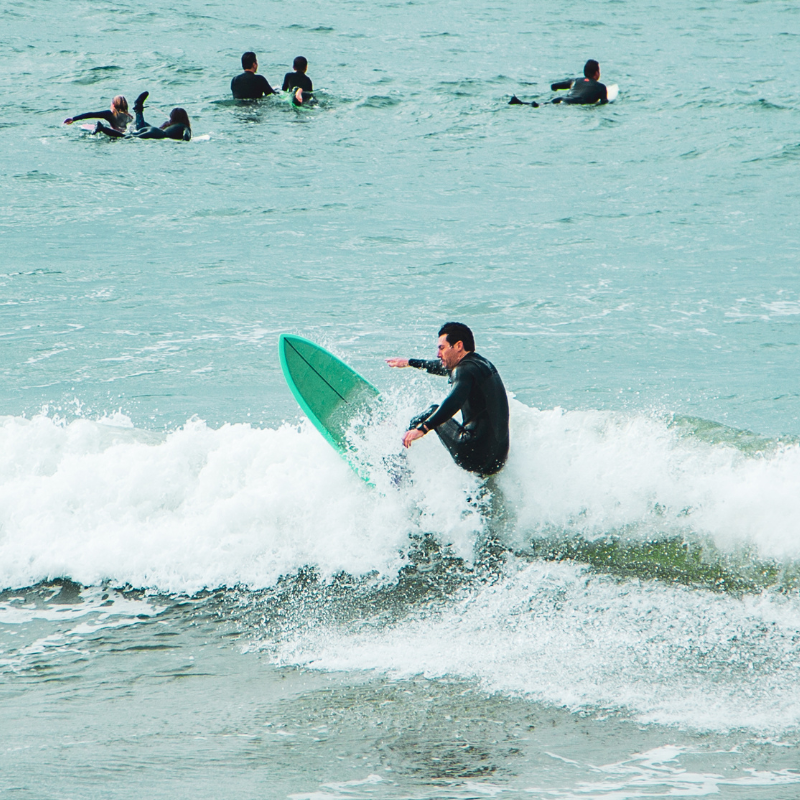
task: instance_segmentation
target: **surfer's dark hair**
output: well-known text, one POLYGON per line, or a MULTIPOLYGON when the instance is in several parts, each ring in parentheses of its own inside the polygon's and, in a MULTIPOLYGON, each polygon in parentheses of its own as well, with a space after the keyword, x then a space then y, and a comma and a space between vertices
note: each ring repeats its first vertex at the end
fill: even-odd
POLYGON ((469 327, 462 323, 456 322, 447 322, 439 330, 438 336, 445 335, 447 341, 452 348, 458 341, 462 342, 465 350, 472 353, 475 349, 474 337, 472 332, 469 327))
POLYGON ((293 68, 295 71, 306 70, 308 66, 308 63, 306 58, 302 56, 294 57, 293 64, 293 68))
POLYGON ((252 68, 255 63, 257 63, 257 58, 255 52, 249 51, 243 54, 241 58, 242 67, 244 70, 248 70, 252 68))
POLYGON ((588 78, 592 78, 600 69, 599 63, 593 59, 589 59, 586 63, 584 67, 584 76, 588 78))
POLYGON ((168 122, 163 127, 175 124, 185 125, 187 128, 191 129, 190 121, 187 112, 182 108, 177 107, 172 109, 168 122))

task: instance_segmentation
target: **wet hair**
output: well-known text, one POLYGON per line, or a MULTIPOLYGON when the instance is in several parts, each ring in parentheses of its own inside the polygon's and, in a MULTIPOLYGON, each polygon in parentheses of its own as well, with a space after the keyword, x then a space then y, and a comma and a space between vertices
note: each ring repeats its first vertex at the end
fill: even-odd
POLYGON ((124 113, 128 113, 128 103, 125 97, 121 95, 113 97, 112 106, 119 112, 124 113))
POLYGON ((589 59, 586 63, 584 67, 584 76, 588 78, 592 78, 600 69, 599 63, 593 59, 589 59))
POLYGON ((445 335, 447 341, 452 348, 458 341, 462 342, 465 350, 471 352, 475 350, 475 346, 473 334, 469 327, 462 323, 456 322, 447 322, 439 330, 438 336, 445 335))
POLYGON ((293 59, 293 69, 296 71, 304 71, 308 68, 308 63, 306 58, 302 56, 299 56, 293 59))
POLYGON ((244 70, 248 70, 252 68, 257 62, 257 58, 255 52, 249 51, 243 54, 241 58, 242 67, 244 70))
POLYGON ((187 126, 191 131, 191 124, 187 113, 183 108, 177 107, 170 112, 170 116, 168 121, 168 125, 181 124, 187 126))

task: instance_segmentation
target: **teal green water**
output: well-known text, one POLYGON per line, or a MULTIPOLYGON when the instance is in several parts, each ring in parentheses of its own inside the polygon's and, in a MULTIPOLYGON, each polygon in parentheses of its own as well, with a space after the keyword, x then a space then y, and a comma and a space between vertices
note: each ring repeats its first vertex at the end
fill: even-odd
POLYGON ((800 91, 792 76, 800 27, 800 7, 787 0, 706 4, 599 1, 592 4, 420 2, 266 4, 8 1, 0 10, 0 369, 0 793, 21 798, 214 797, 793 797, 798 796, 800 481, 798 213, 800 91), (488 492, 455 468, 433 439, 414 445, 406 462, 411 482, 398 492, 378 467, 397 454, 405 421, 445 392, 443 382, 384 366, 392 355, 433 357, 437 327, 449 318, 467 321, 513 395, 510 464, 488 492), (276 346, 281 332, 301 334, 332 350, 382 391, 384 406, 352 443, 373 472, 374 489, 364 486, 302 416, 281 375, 276 346), (102 140, 62 119, 149 90, 147 118, 158 125, 175 105, 188 110, 195 138, 189 143, 102 140), (229 84, 246 49, 258 52, 260 72, 277 85, 297 54, 306 55, 320 106, 299 110, 277 100, 242 106, 229 99, 229 84), (508 107, 510 95, 547 100, 551 81, 577 75, 588 57, 599 59, 604 80, 620 84, 619 100, 603 108, 508 107))

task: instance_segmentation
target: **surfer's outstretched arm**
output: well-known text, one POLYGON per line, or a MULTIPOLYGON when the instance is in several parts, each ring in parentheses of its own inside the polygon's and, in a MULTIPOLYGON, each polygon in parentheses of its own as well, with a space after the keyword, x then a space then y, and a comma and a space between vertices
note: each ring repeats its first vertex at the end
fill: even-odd
POLYGON ((96 112, 89 112, 75 115, 64 120, 64 124, 68 125, 78 121, 81 121, 89 119, 100 119, 105 121, 110 125, 114 126, 114 116, 112 112, 108 110, 96 112))
POLYGON ((425 369, 428 373, 436 375, 445 376, 448 374, 448 370, 439 359, 428 360, 393 357, 385 360, 390 367, 399 368, 411 367, 421 369, 425 369))
POLYGON ((408 359, 408 366, 425 370, 430 374, 445 376, 449 374, 449 372, 440 359, 427 360, 417 359, 408 359))

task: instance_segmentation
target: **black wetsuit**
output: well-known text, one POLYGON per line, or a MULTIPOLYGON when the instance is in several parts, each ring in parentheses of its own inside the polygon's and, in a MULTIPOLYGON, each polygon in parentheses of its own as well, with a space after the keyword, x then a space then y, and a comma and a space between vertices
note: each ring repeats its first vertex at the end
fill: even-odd
POLYGON ((306 92, 313 92, 313 87, 311 79, 304 73, 296 72, 290 72, 285 74, 282 87, 283 92, 291 90, 294 91, 299 88, 306 92))
POLYGON ((130 136, 142 139, 167 139, 191 141, 191 129, 184 124, 176 123, 163 128, 148 125, 131 133, 130 136))
MULTIPOLYGON (((509 410, 506 390, 496 369, 489 361, 474 352, 469 352, 450 373, 451 392, 440 405, 416 425, 421 431, 434 430, 457 464, 465 470, 483 475, 490 475, 499 471, 505 463, 509 448, 509 410), (453 417, 460 409, 464 423, 460 426, 453 417)), ((431 374, 448 375, 440 360, 427 361, 409 358, 409 366, 426 369, 431 374)))
POLYGON ((570 88, 569 94, 563 98, 558 98, 552 102, 564 102, 568 104, 604 104, 608 102, 607 93, 607 89, 604 84, 586 77, 582 77, 574 79, 552 84, 551 88, 553 91, 570 88))
POLYGON ((103 133, 112 138, 168 139, 188 141, 191 139, 191 128, 181 123, 172 124, 165 128, 161 128, 150 125, 144 120, 142 111, 136 111, 135 126, 132 132, 125 134, 115 129, 106 127, 98 123, 94 133, 103 133))
POLYGON ((124 131, 127 126, 133 119, 131 115, 124 112, 115 115, 111 110, 105 110, 97 112, 89 112, 77 115, 71 118, 73 122, 89 119, 98 119, 106 121, 111 127, 119 130, 124 131))
POLYGON ((233 78, 231 82, 231 91, 235 99, 259 99, 265 96, 276 93, 264 77, 251 72, 246 71, 241 74, 233 78))

